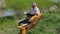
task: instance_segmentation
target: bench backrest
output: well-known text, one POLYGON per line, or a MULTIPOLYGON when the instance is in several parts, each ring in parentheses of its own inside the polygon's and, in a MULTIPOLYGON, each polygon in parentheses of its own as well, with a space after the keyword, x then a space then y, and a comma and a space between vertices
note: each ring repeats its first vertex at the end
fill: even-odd
POLYGON ((38 15, 36 15, 30 18, 32 19, 28 20, 32 22, 30 23, 28 29, 32 29, 30 28, 32 27, 34 22, 36 21, 37 24, 39 21, 43 16, 43 14, 41 13, 38 15))

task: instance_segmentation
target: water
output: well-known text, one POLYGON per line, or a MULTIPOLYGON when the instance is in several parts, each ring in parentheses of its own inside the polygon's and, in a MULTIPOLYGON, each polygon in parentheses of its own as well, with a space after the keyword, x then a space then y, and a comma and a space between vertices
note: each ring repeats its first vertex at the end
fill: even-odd
POLYGON ((15 11, 13 10, 8 9, 6 10, 3 11, 3 9, 0 14, 0 17, 11 16, 15 15, 15 11))
POLYGON ((15 15, 15 11, 9 9, 7 10, 6 11, 4 16, 10 16, 15 15))

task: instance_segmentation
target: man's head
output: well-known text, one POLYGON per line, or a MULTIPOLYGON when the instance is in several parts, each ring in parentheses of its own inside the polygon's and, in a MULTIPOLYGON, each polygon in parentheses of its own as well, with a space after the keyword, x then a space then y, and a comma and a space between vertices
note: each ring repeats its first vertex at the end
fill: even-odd
POLYGON ((32 8, 35 8, 37 6, 35 2, 32 3, 32 8))

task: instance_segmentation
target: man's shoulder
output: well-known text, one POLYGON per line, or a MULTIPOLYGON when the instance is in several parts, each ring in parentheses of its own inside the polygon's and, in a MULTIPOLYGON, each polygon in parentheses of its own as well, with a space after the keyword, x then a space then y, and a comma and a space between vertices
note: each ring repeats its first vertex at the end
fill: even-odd
POLYGON ((37 7, 36 6, 35 10, 39 11, 39 8, 37 7))
POLYGON ((34 9, 39 10, 39 8, 37 7, 34 9))

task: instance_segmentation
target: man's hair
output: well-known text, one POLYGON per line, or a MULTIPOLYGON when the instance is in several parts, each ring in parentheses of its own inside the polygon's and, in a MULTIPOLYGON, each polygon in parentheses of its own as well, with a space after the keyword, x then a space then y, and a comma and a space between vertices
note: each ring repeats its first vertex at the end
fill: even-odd
POLYGON ((37 6, 35 1, 34 3, 33 1, 32 6, 37 6))

